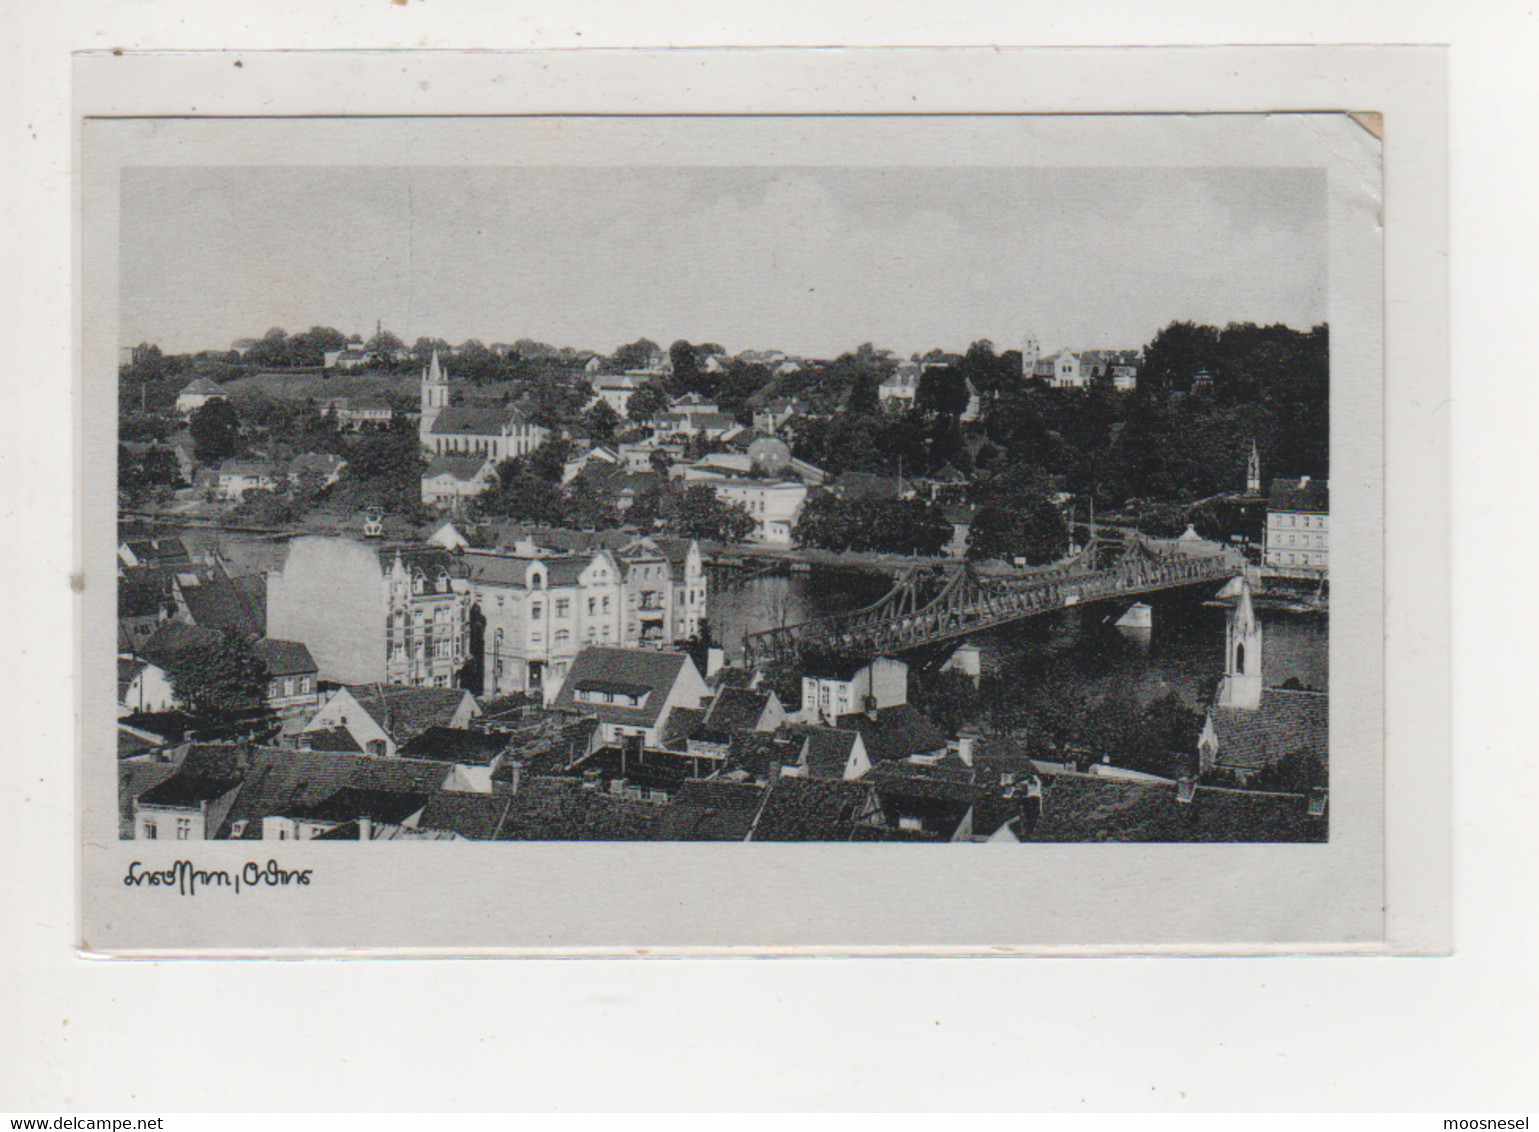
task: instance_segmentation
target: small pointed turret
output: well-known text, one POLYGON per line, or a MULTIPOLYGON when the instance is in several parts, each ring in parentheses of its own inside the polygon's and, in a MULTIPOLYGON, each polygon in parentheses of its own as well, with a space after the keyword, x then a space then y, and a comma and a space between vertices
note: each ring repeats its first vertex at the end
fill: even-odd
POLYGON ((1259 452, 1254 439, 1251 445, 1247 468, 1247 480, 1246 491, 1249 496, 1259 496, 1261 489, 1261 478, 1259 452))
POLYGON ((1263 687, 1262 658, 1262 629, 1254 608, 1249 580, 1241 577, 1239 587, 1239 600, 1227 619, 1226 632, 1226 671, 1219 690, 1218 703, 1222 706, 1251 709, 1259 709, 1263 687))

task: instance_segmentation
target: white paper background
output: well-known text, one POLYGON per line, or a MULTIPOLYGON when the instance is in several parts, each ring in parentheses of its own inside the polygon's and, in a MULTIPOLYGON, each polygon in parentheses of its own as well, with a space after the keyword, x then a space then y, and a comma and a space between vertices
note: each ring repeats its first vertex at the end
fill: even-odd
MULTIPOLYGON (((6 1026, 0 1104, 50 1108, 862 1106, 1499 1109, 1530 1099, 1535 995, 1521 942, 1535 935, 1532 738, 1518 725, 1529 678, 1494 642, 1532 631, 1527 610, 1489 596, 1518 593, 1531 561, 1532 393, 1514 335, 1532 303, 1514 268, 1533 259, 1532 154, 1512 139, 1534 136, 1533 24, 1520 6, 1491 4, 1470 12, 1318 3, 1261 11, 1202 5, 1009 11, 950 4, 936 23, 913 7, 714 11, 669 29, 636 6, 566 5, 559 20, 440 4, 366 12, 317 3, 231 12, 197 4, 85 4, 10 13, 5 61, 8 164, 4 262, 17 266, 6 323, 21 351, 6 380, 19 410, 5 418, 16 670, 11 689, 15 733, 3 774, 4 842, 11 863, 3 875, 6 1026), (68 436, 69 123, 67 50, 94 46, 578 44, 608 42, 1028 42, 1453 41, 1457 276, 1458 581, 1480 600, 1458 604, 1459 687, 1457 957, 1451 960, 384 964, 92 964, 73 958, 72 779, 58 770, 71 705, 66 483, 68 436), (305 1043, 281 1073, 253 1070, 305 1043)), ((1423 308, 1414 331, 1434 367, 1444 358, 1439 317, 1423 308)), ((1439 696, 1436 662, 1430 684, 1391 689, 1391 728, 1407 698, 1439 696)), ((1239 90, 1227 73, 1196 75, 1210 105, 1239 90)), ((1367 76, 1386 98, 1429 97, 1421 86, 1367 76)), ((1179 84, 1146 85, 1125 104, 1179 99, 1179 84)), ((1409 506, 1437 512, 1436 443, 1431 481, 1409 506)), ((1436 628, 1410 646, 1442 655, 1436 628)), ((1320 82, 1295 82, 1288 92, 1308 99, 1320 82)))

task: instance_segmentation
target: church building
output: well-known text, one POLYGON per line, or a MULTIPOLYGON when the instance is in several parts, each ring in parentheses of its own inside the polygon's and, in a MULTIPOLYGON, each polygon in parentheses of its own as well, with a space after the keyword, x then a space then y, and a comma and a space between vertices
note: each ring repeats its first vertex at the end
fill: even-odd
POLYGON ((494 463, 530 454, 548 438, 549 431, 527 419, 516 407, 504 405, 450 405, 450 381, 435 351, 422 379, 419 436, 423 447, 431 456, 480 456, 494 463))
POLYGON ((1263 627, 1255 612, 1249 581, 1239 579, 1238 601, 1227 617, 1225 649, 1225 672, 1214 702, 1208 710, 1198 742, 1200 771, 1228 770, 1243 780, 1289 755, 1318 759, 1323 767, 1328 765, 1328 694, 1322 691, 1267 686, 1263 675, 1263 627))

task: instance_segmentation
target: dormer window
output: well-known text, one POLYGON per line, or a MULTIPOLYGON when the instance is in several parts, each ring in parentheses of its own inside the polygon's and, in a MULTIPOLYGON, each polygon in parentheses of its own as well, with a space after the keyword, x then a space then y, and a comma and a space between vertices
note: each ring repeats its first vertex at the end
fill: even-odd
POLYGON ((412 577, 412 593, 421 595, 424 591, 424 578, 419 574, 412 577))

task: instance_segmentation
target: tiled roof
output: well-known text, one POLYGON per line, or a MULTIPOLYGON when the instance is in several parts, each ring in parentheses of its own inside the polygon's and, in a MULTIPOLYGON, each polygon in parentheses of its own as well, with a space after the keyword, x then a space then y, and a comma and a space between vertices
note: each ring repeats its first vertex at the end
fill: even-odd
POLYGON ((274 477, 282 475, 282 468, 272 462, 239 458, 231 458, 224 461, 219 468, 219 473, 222 477, 226 475, 248 477, 274 477))
POLYGON ((132 582, 123 578, 118 585, 118 618, 141 617, 155 617, 159 615, 161 607, 161 590, 157 586, 143 582, 132 582))
POLYGON ((702 709, 678 707, 671 711, 666 722, 661 741, 663 747, 672 750, 682 749, 686 742, 700 734, 705 713, 702 709))
POLYGON ((134 802, 146 792, 158 786, 174 775, 178 769, 175 764, 159 762, 119 763, 119 838, 131 838, 133 834, 134 802))
POLYGON ((553 708, 593 714, 605 722, 626 725, 654 726, 664 705, 667 694, 672 689, 688 659, 684 653, 649 650, 636 650, 598 646, 583 648, 574 659, 567 677, 552 704, 553 708), (589 680, 600 680, 644 687, 654 690, 644 707, 634 707, 577 701, 576 689, 589 680))
POLYGON ((490 461, 488 457, 470 456, 439 455, 434 457, 422 474, 422 479, 429 480, 443 476, 449 476, 459 481, 468 482, 475 480, 490 461))
POLYGON ((265 664, 268 675, 273 677, 316 673, 318 668, 307 647, 300 642, 267 639, 263 638, 252 645, 252 652, 265 664))
POLYGON ((161 625, 139 651, 142 656, 163 668, 173 664, 177 656, 188 649, 217 644, 221 637, 216 630, 196 626, 177 621, 168 621, 161 625))
POLYGON ((495 840, 514 801, 512 796, 507 795, 440 792, 431 797, 415 824, 418 830, 446 831, 469 840, 495 840))
POLYGON ((221 387, 206 377, 198 377, 179 391, 179 395, 200 395, 218 394, 222 392, 221 387))
POLYGON ((117 661, 117 681, 119 702, 122 701, 134 679, 148 666, 146 662, 130 657, 118 656, 117 661))
POLYGON ((1305 796, 1197 787, 1191 803, 1178 802, 1176 786, 1091 776, 1059 774, 1050 778, 1045 786, 1040 818, 1029 840, 1059 842, 1316 842, 1326 840, 1326 819, 1308 816, 1305 796))
POLYGON ((181 593, 194 624, 205 628, 226 629, 247 637, 264 635, 266 628, 266 584, 263 575, 250 575, 231 578, 216 575, 205 579, 196 586, 182 586, 181 593))
POLYGON ((397 754, 402 757, 410 757, 481 766, 488 765, 507 747, 507 737, 493 733, 434 725, 429 727, 399 748, 397 754))
POLYGON ((313 472, 325 477, 341 469, 347 463, 339 457, 328 453, 305 453, 294 457, 289 466, 289 473, 297 476, 304 472, 313 472))
POLYGON ((703 722, 706 729, 724 736, 735 730, 755 728, 768 706, 772 692, 760 692, 744 688, 724 687, 716 695, 705 714, 703 722))
POLYGON ((523 423, 523 415, 512 407, 478 406, 449 406, 441 411, 431 427, 432 435, 481 436, 501 436, 505 428, 523 423))
POLYGON ((139 803, 144 806, 195 807, 204 802, 212 802, 239 785, 243 776, 239 750, 232 745, 196 745, 190 747, 178 766, 175 774, 139 796, 139 803))
POLYGON ((884 823, 891 828, 902 829, 906 821, 917 821, 923 831, 935 834, 947 840, 955 838, 963 822, 972 811, 983 791, 970 783, 970 773, 958 778, 942 773, 940 767, 921 767, 899 762, 878 763, 864 780, 873 784, 884 823))
POLYGON ((742 783, 697 780, 686 782, 668 804, 658 826, 655 839, 673 841, 744 841, 768 791, 766 787, 742 783))
POLYGON ((904 704, 880 709, 876 719, 860 712, 840 716, 836 721, 837 728, 860 731, 867 754, 873 765, 879 762, 939 751, 947 747, 947 737, 926 717, 911 705, 904 704))
POLYGON ((498 836, 498 840, 591 840, 610 841, 651 840, 664 810, 660 805, 621 799, 587 787, 574 778, 539 778, 531 781, 514 796, 498 836))
POLYGON ((365 817, 372 821, 394 823, 402 822, 423 808, 428 798, 427 790, 405 791, 383 788, 345 785, 318 801, 298 803, 281 812, 283 817, 321 821, 352 822, 365 817))
POLYGON ((1268 509, 1272 511, 1288 511, 1324 513, 1329 512, 1329 495, 1327 482, 1312 480, 1295 480, 1278 478, 1271 481, 1268 509))
POLYGON ((766 732, 739 730, 730 733, 728 764, 730 768, 744 771, 759 779, 767 778, 773 764, 788 765, 796 763, 801 745, 800 737, 766 732))
POLYGON ((435 725, 448 726, 469 693, 463 689, 419 687, 396 685, 370 684, 349 687, 349 691, 364 711, 399 744, 405 742, 435 725))
POLYGON ((1290 753, 1301 752, 1324 760, 1328 751, 1329 698, 1326 693, 1273 688, 1265 688, 1262 693, 1259 709, 1214 706, 1209 711, 1219 743, 1216 761, 1219 766, 1248 770, 1258 770, 1290 753))
MULTIPOLYGON (((253 822, 268 816, 311 813, 345 787, 357 791, 356 798, 368 798, 378 793, 402 794, 420 798, 418 806, 441 787, 447 771, 441 764, 411 759, 383 759, 339 753, 264 749, 254 752, 243 783, 228 816, 231 823, 239 821, 253 822)), ((346 820, 337 812, 327 811, 328 820, 346 820)))
POLYGON ((874 798, 870 787, 861 782, 831 781, 800 777, 780 777, 773 783, 753 828, 751 841, 847 841, 852 839, 856 825, 871 807, 874 798))
POLYGON ((913 491, 912 485, 901 477, 862 472, 846 471, 834 480, 831 486, 835 493, 848 500, 854 501, 871 500, 894 500, 913 491))
POLYGON ((803 749, 803 756, 808 776, 817 779, 842 779, 859 733, 852 730, 841 730, 830 728, 814 728, 806 733, 803 749))
POLYGON ((346 727, 335 727, 301 732, 297 739, 303 746, 316 751, 363 754, 362 749, 346 727))

